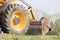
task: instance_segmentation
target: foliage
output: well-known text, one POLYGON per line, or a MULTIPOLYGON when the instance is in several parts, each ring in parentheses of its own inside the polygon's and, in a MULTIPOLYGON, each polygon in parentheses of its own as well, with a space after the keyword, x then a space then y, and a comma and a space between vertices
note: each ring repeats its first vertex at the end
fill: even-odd
POLYGON ((54 31, 58 33, 60 33, 60 19, 58 19, 57 21, 56 19, 54 31))

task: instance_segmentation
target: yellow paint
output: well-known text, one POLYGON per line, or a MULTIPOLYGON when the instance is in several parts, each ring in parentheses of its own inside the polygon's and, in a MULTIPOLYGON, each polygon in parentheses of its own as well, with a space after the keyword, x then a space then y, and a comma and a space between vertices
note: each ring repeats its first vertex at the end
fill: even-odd
POLYGON ((0 0, 0 6, 4 6, 3 5, 6 0, 0 0))
POLYGON ((24 14, 22 13, 24 12, 15 11, 12 16, 12 20, 11 21, 12 27, 16 29, 16 30, 20 30, 24 28, 26 23, 26 18, 24 14), (19 24, 16 24, 15 19, 15 17, 19 18, 20 21, 19 24))
POLYGON ((30 8, 26 11, 32 13, 30 14, 29 15, 29 20, 35 20, 34 12, 32 8, 30 8))

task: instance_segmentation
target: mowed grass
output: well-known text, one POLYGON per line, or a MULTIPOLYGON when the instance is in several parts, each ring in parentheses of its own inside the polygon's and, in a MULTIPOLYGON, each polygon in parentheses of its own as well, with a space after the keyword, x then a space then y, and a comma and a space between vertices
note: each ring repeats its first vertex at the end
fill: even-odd
POLYGON ((60 40, 60 35, 43 35, 45 36, 41 35, 17 35, 5 34, 0 34, 0 40, 60 40))

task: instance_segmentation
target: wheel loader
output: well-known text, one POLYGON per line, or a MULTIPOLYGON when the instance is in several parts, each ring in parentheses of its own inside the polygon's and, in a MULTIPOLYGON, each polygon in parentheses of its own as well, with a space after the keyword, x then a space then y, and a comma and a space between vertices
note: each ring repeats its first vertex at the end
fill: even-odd
POLYGON ((24 0, 18 0, 18 1, 17 0, 0 0, 0 27, 2 31, 5 33, 11 33, 11 34, 40 34, 41 33, 43 35, 47 34, 50 28, 50 24, 49 21, 47 17, 41 17, 39 21, 36 21, 36 19, 34 15, 34 12, 31 5, 30 5, 25 1, 24 0), (21 3, 23 3, 27 8, 24 7, 21 3), (22 2, 20 3, 20 2, 22 2))

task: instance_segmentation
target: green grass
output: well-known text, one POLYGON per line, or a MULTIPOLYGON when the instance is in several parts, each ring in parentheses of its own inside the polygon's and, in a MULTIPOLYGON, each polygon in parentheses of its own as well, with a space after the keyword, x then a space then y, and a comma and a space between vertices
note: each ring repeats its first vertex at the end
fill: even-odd
POLYGON ((0 40, 2 39, 5 40, 60 40, 60 35, 44 35, 46 36, 40 35, 17 35, 5 34, 0 34, 0 40))

